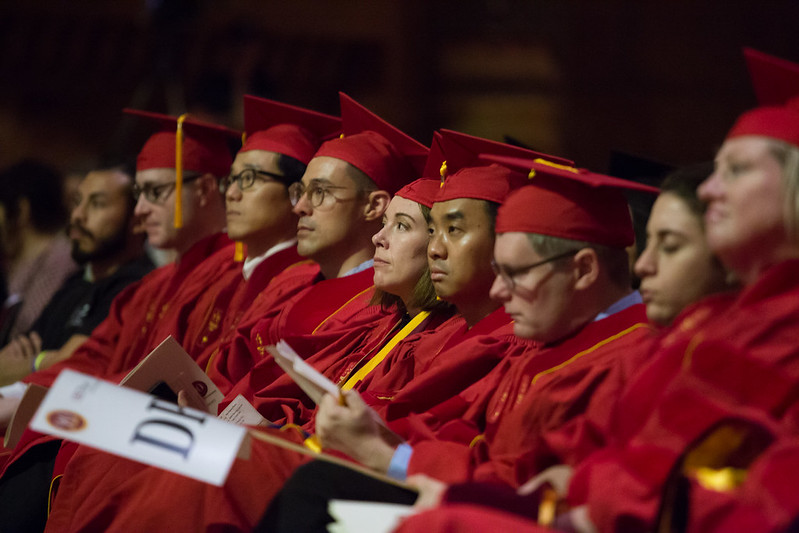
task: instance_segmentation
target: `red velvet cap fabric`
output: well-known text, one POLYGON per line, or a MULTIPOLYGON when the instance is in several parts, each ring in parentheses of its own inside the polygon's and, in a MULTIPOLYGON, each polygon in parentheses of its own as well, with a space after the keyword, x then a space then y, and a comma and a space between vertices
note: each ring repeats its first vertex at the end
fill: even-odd
POLYGON ((634 243, 634 234, 629 208, 621 189, 645 190, 657 194, 656 188, 633 182, 578 169, 531 161, 518 160, 512 161, 498 157, 508 164, 529 170, 529 184, 513 193, 499 209, 496 225, 496 233, 516 232, 531 233, 587 242, 622 249, 634 243))
POLYGON ((345 94, 340 93, 341 110, 343 127, 343 138, 335 139, 325 142, 314 156, 328 156, 346 161, 365 173, 378 187, 393 194, 403 186, 420 177, 428 155, 429 149, 359 104, 345 94))
POLYGON ((424 173, 425 177, 443 179, 436 201, 441 202, 459 198, 470 198, 502 203, 510 192, 526 183, 526 175, 497 165, 489 165, 480 159, 480 155, 485 153, 531 159, 538 158, 546 158, 559 164, 570 164, 570 161, 530 150, 453 131, 444 129, 435 137, 424 173), (441 173, 444 162, 445 167, 441 173))
POLYGON ((443 202, 463 198, 469 198, 488 201, 501 204, 512 191, 526 184, 526 177, 521 173, 515 172, 501 165, 492 164, 485 166, 475 166, 462 168, 447 178, 440 187, 434 202, 443 202))
POLYGON ((751 81, 759 106, 779 106, 783 105, 792 98, 799 95, 799 64, 749 48, 744 48, 743 51, 749 72, 751 81))
POLYGON ((405 186, 395 194, 431 208, 433 204, 440 188, 440 181, 436 179, 421 178, 405 186))
MULTIPOLYGON (((784 141, 795 146, 799 147, 799 107, 786 107, 761 107, 746 112, 740 116, 728 134, 726 139, 749 135, 761 136, 784 141)), ((789 101, 789 105, 794 104, 789 101)))
POLYGON ((341 122, 339 118, 294 106, 245 94, 244 99, 244 114, 246 139, 240 151, 263 150, 283 154, 308 164, 323 141, 337 136, 341 129, 341 122))
MULTIPOLYGON (((240 138, 240 132, 218 125, 201 122, 186 118, 183 123, 184 138, 183 147, 183 169, 201 173, 210 173, 218 177, 229 174, 232 158, 228 141, 240 138)), ((150 137, 140 151, 137 160, 137 170, 145 170, 155 168, 175 168, 177 118, 162 114, 130 109, 124 109, 125 113, 142 118, 153 124, 158 131, 150 137)))

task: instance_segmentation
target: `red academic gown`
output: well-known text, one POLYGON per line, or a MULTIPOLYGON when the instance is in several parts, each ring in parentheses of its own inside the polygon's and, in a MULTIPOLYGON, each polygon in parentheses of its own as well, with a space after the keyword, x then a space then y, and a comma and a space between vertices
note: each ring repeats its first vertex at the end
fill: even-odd
MULTIPOLYGON (((541 434, 555 430, 584 413, 589 407, 600 412, 611 409, 615 398, 631 369, 641 362, 635 347, 650 334, 646 321, 644 305, 634 305, 601 320, 590 323, 573 336, 553 346, 544 346, 529 351, 525 356, 512 359, 496 369, 491 386, 476 400, 463 418, 445 423, 436 432, 431 432, 416 420, 410 419, 410 441, 415 448, 409 466, 409 474, 424 473, 451 483, 469 480, 498 481, 516 487, 527 480, 528 472, 516 473, 517 462, 536 448, 541 434)), ((557 461, 547 449, 542 457, 533 463, 551 463, 557 461)))
POLYGON ((520 516, 481 506, 473 505, 444 505, 434 509, 412 515, 401 521, 400 525, 395 529, 393 533, 416 533, 422 531, 429 533, 481 533, 493 531, 500 532, 529 533, 545 533, 552 530, 538 525, 534 522, 520 516))
MULTIPOLYGON (((67 470, 61 491, 70 495, 69 500, 57 499, 52 518, 54 530, 67 527, 87 530, 100 524, 109 530, 122 529, 135 522, 135 528, 146 528, 153 524, 154 517, 170 508, 182 516, 177 521, 183 530, 197 530, 222 524, 233 529, 249 530, 256 524, 269 500, 296 468, 306 460, 305 456, 255 441, 252 447, 252 456, 249 461, 236 460, 225 487, 221 489, 155 469, 149 468, 137 472, 123 486, 125 503, 120 505, 121 498, 108 498, 108 493, 96 483, 70 484, 71 471, 67 470), (190 509, 176 506, 174 501, 204 501, 196 507, 203 510, 193 515, 190 509), (157 497, 151 487, 159 487, 157 497), (145 508, 154 514, 140 512, 145 508), (141 490, 132 490, 132 486, 139 486, 141 490)), ((488 369, 503 358, 497 346, 507 347, 508 339, 492 343, 487 339, 498 330, 509 331, 509 317, 500 309, 469 330, 461 319, 449 320, 443 328, 445 335, 436 335, 424 333, 411 335, 391 351, 388 357, 355 388, 368 398, 370 384, 379 384, 379 391, 397 392, 404 378, 413 383, 413 365, 408 364, 414 354, 429 354, 415 369, 423 374, 436 367, 435 361, 464 354, 461 376, 451 372, 451 366, 442 365, 450 379, 461 382, 462 388, 479 379, 478 368, 488 369), (494 350, 484 349, 483 362, 477 362, 476 349, 462 349, 470 343, 480 346, 494 346, 494 350)), ((292 429, 282 435, 299 443, 305 437, 292 429)), ((356 357, 336 369, 332 376, 340 375, 356 357)), ((424 405, 424 398, 418 397, 417 404, 424 405)), ((431 389, 419 388, 419 392, 431 389)), ((450 383, 447 388, 457 387, 450 383)))
MULTIPOLYGON (((247 280, 242 276, 240 268, 231 276, 220 277, 219 288, 210 290, 196 305, 189 316, 187 332, 183 341, 183 347, 201 367, 206 368, 216 351, 228 345, 239 331, 249 331, 263 316, 280 307, 303 288, 310 281, 317 271, 309 262, 298 255, 294 245, 270 256, 257 265, 247 280), (293 283, 273 283, 274 279, 284 271, 291 271, 293 283), (298 267, 302 268, 307 274, 295 275, 298 267)), ((234 259, 225 253, 211 258, 201 267, 224 272, 224 265, 234 259)))
POLYGON ((660 504, 662 491, 671 471, 686 451, 727 412, 746 412, 753 416, 759 412, 779 418, 793 394, 792 386, 799 382, 799 343, 795 342, 799 320, 799 260, 791 260, 772 267, 736 298, 724 295, 708 299, 686 311, 661 343, 648 364, 635 378, 620 400, 614 416, 610 445, 588 457, 578 468, 570 485, 570 502, 575 505, 588 502, 591 518, 601 531, 631 531, 652 529, 660 504))
POLYGON ((346 327, 355 327, 374 321, 378 315, 364 313, 364 309, 368 307, 373 293, 373 269, 369 269, 341 278, 326 280, 320 278, 317 266, 313 277, 308 276, 312 272, 307 265, 285 271, 274 279, 274 284, 290 289, 304 283, 304 288, 282 304, 272 307, 254 325, 239 329, 229 345, 215 353, 207 366, 207 375, 223 390, 229 390, 247 375, 266 354, 265 348, 283 338, 292 336, 313 335, 346 327), (359 317, 363 322, 354 322, 359 317))

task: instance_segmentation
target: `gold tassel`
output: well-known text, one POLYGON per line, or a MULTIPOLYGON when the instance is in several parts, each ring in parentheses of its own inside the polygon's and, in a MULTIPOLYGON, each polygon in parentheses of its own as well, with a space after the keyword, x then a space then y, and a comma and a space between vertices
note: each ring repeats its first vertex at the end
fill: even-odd
POLYGON ((234 262, 242 262, 244 259, 244 248, 242 242, 236 241, 234 245, 234 262))
POLYGON ((183 127, 183 123, 188 114, 184 113, 178 117, 177 122, 175 160, 176 181, 175 184, 175 208, 173 224, 176 229, 182 228, 182 196, 183 174, 183 142, 184 136, 183 127))
POLYGON ((443 188, 445 179, 447 175, 448 168, 447 167, 447 160, 443 160, 439 170, 441 182, 440 180, 440 188, 443 188))

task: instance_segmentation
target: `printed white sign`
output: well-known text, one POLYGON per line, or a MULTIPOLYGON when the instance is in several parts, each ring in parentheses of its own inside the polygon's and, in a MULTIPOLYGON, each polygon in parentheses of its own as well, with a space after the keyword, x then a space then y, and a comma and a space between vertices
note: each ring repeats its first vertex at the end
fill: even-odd
POLYGON ((33 430, 53 435, 219 486, 223 485, 244 437, 246 428, 224 422, 209 414, 161 400, 149 395, 69 370, 63 370, 41 403, 30 425, 33 430))

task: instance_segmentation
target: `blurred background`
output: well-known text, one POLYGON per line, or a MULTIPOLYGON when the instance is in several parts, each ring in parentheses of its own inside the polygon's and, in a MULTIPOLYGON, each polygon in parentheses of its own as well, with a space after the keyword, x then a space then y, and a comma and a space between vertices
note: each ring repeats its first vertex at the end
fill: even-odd
POLYGON ((679 165, 710 158, 737 114, 755 104, 740 46, 746 46, 799 62, 799 0, 734 0, 650 2, 639 0, 31 0, 23 2, 0 0, 0 168, 27 156, 45 160, 66 173, 81 173, 106 157, 136 152, 145 137, 120 111, 125 106, 177 114, 182 112, 241 128, 241 95, 250 93, 330 113, 338 113, 337 91, 344 91, 427 145, 434 129, 444 127, 499 140, 509 137, 536 149, 571 158, 579 165, 605 172, 612 148, 679 165))

